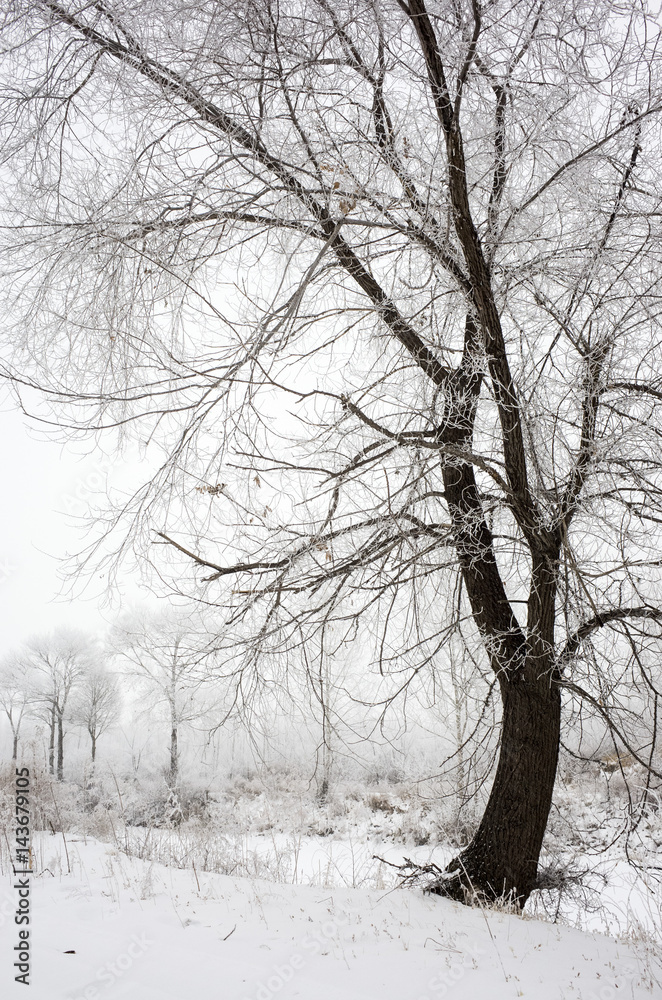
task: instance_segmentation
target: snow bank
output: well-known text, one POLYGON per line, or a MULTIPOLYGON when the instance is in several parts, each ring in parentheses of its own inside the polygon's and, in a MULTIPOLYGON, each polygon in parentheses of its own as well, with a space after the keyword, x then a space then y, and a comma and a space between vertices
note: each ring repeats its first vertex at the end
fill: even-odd
MULTIPOLYGON (((446 996, 464 1000, 510 1000, 519 996, 541 1000, 610 1000, 619 996, 638 1000, 656 995, 641 960, 631 947, 596 933, 592 934, 505 913, 475 909, 407 890, 386 891, 282 884, 171 868, 129 857, 104 844, 92 840, 68 842, 69 863, 60 837, 42 836, 38 853, 43 870, 33 884, 32 981, 29 992, 13 982, 10 955, 16 928, 7 918, 1 927, 2 997, 42 1000, 376 1000, 437 1000, 446 996)), ((12 894, 8 877, 2 892, 12 894)))

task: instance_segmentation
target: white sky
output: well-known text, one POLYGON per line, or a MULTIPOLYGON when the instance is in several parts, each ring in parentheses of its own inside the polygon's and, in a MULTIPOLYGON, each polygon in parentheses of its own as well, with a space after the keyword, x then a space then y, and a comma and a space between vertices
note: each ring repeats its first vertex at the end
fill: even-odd
MULTIPOLYGON (((43 429, 22 415, 6 394, 0 398, 0 445, 5 486, 0 505, 3 527, 0 537, 0 657, 20 641, 60 624, 72 625, 91 632, 103 631, 118 609, 106 607, 105 580, 96 576, 90 580, 83 594, 72 601, 69 593, 70 585, 61 578, 63 558, 81 549, 85 537, 80 520, 87 512, 89 504, 99 501, 95 492, 105 486, 104 456, 80 443, 62 444, 46 438, 43 429)), ((131 599, 141 596, 130 583, 131 599)))

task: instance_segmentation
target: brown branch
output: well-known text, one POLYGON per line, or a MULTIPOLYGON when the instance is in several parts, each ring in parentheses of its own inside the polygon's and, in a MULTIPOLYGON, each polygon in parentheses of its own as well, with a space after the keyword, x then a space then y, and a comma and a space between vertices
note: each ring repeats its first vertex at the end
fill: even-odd
POLYGON ((581 160, 602 148, 607 143, 632 126, 639 127, 641 122, 650 115, 659 113, 662 109, 662 105, 655 105, 641 112, 630 121, 623 123, 592 144, 558 167, 556 171, 521 205, 512 211, 501 232, 501 236, 505 235, 506 230, 513 220, 523 212, 569 169, 578 164, 581 160))
POLYGON ((519 522, 531 545, 537 545, 537 538, 530 528, 540 520, 537 505, 529 489, 526 458, 519 404, 510 369, 499 314, 492 290, 489 270, 470 208, 462 132, 450 98, 438 42, 423 0, 412 0, 409 4, 410 18, 415 29, 426 66, 435 108, 445 136, 448 167, 448 179, 455 230, 463 252, 471 286, 472 303, 483 332, 488 365, 498 408, 506 470, 511 489, 518 498, 520 511, 525 512, 524 519, 519 522))
POLYGON ((575 465, 561 500, 558 522, 566 531, 578 507, 583 487, 592 461, 596 424, 601 392, 600 380, 610 345, 608 340, 591 352, 587 359, 587 370, 584 382, 584 397, 582 401, 582 422, 579 447, 575 465))
POLYGON ((193 560, 197 564, 215 570, 215 575, 209 578, 210 580, 225 575, 230 575, 257 569, 274 569, 281 568, 291 562, 289 557, 277 561, 269 562, 258 562, 239 564, 224 567, 201 558, 162 532, 157 532, 157 535, 184 554, 193 560))
POLYGON ((657 399, 662 400, 662 391, 644 383, 630 382, 623 381, 610 383, 606 388, 607 390, 616 389, 623 389, 634 392, 650 395, 657 399))
POLYGON ((662 610, 647 606, 608 609, 600 612, 578 627, 566 642, 557 660, 559 670, 575 655, 583 642, 595 631, 613 622, 631 619, 644 619, 662 621, 662 610))
POLYGON ((507 483, 499 473, 481 456, 477 455, 466 448, 441 441, 428 441, 423 435, 427 432, 394 432, 373 420, 345 396, 343 402, 347 409, 355 415, 364 423, 379 433, 403 446, 411 445, 437 451, 462 460, 474 465, 486 472, 503 491, 512 503, 516 504, 517 500, 507 483))

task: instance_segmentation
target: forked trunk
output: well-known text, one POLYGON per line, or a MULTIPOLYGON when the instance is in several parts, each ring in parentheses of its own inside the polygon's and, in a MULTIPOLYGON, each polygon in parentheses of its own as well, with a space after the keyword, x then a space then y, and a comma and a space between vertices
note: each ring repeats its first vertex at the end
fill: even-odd
POLYGON ((538 861, 551 805, 558 758, 561 706, 559 688, 544 677, 534 685, 516 679, 502 685, 503 717, 500 753, 494 782, 482 820, 471 842, 448 867, 448 872, 457 872, 456 878, 432 890, 465 902, 475 896, 494 900, 504 897, 522 907, 536 884, 538 861))
MULTIPOLYGON (((492 533, 486 519, 472 464, 468 461, 446 462, 443 468, 444 491, 452 521, 455 544, 472 613, 500 687, 503 708, 500 751, 495 778, 483 818, 470 844, 453 860, 433 891, 464 901, 476 896, 494 900, 505 897, 522 907, 536 884, 538 861, 551 805, 559 751, 561 703, 558 685, 553 682, 556 581, 560 536, 537 524, 535 533, 528 526, 531 549, 531 580, 525 630, 519 623, 508 599, 494 553, 492 533)), ((458 371, 447 395, 445 418, 439 432, 440 442, 471 451, 473 423, 481 379, 470 369, 458 371)), ((470 349, 479 332, 470 315, 465 327, 465 347, 470 349)))

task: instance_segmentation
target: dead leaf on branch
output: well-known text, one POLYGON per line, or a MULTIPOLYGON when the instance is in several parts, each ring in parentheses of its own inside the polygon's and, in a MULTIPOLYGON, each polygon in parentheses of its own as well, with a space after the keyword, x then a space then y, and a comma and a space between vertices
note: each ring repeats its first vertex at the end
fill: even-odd
POLYGON ((195 490, 200 493, 206 493, 215 496, 221 494, 225 488, 226 484, 222 483, 221 484, 211 485, 206 485, 199 487, 195 487, 195 490))

